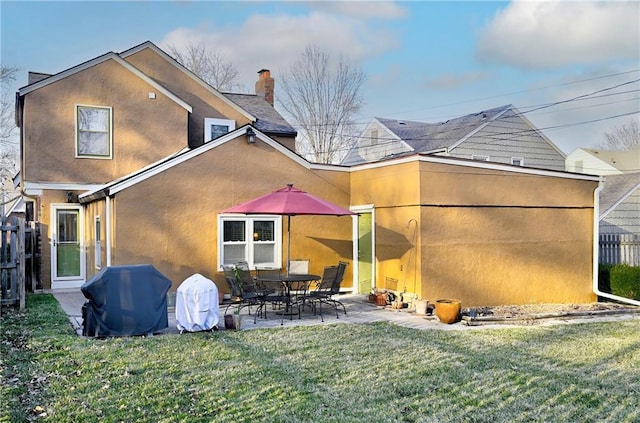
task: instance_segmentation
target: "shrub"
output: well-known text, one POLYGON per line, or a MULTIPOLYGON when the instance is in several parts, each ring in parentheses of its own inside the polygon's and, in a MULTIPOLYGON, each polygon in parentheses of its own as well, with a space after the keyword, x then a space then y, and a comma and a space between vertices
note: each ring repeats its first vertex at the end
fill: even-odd
POLYGON ((615 266, 611 264, 599 264, 598 282, 598 286, 600 290, 604 292, 611 293, 610 276, 611 269, 615 266))
POLYGON ((622 264, 611 267, 610 271, 610 281, 611 293, 619 296, 636 300, 640 300, 640 267, 636 267, 625 264, 622 264))

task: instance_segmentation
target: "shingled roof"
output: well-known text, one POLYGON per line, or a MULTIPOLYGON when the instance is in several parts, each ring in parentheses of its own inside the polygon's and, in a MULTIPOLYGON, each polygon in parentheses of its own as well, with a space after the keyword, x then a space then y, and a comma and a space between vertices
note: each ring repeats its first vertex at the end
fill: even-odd
POLYGON ((297 132, 262 96, 247 94, 223 93, 223 95, 251 114, 257 119, 254 125, 258 130, 270 135, 296 136, 297 132))
POLYGON ((397 136, 413 148, 414 152, 427 152, 451 147, 472 133, 478 130, 484 124, 495 119, 513 107, 511 104, 451 119, 443 122, 435 123, 429 123, 381 118, 376 118, 380 123, 384 125, 397 136))

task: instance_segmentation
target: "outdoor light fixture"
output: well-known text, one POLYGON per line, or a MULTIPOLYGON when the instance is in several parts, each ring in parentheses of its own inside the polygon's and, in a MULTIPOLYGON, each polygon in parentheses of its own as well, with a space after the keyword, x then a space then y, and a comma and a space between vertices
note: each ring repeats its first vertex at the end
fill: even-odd
POLYGON ((248 127, 246 131, 247 141, 248 143, 252 143, 252 144, 256 142, 256 135, 252 128, 250 127, 248 127))

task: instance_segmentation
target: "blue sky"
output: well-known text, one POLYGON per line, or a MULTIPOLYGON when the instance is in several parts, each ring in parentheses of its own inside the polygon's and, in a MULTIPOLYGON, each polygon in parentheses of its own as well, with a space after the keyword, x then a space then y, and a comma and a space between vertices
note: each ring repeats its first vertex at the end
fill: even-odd
POLYGON ((269 68, 276 80, 276 100, 278 74, 287 69, 306 44, 315 44, 332 54, 343 55, 362 67, 368 77, 362 91, 365 105, 357 121, 363 124, 376 117, 435 122, 507 104, 515 105, 567 154, 579 147, 589 147, 603 140, 602 134, 640 114, 640 1, 551 1, 487 2, 483 1, 339 2, 244 2, 202 1, 18 2, 0 1, 2 65, 22 68, 14 90, 27 83, 26 71, 56 73, 110 51, 120 52, 148 40, 163 48, 205 41, 239 68, 244 92, 252 92, 258 69, 269 68))

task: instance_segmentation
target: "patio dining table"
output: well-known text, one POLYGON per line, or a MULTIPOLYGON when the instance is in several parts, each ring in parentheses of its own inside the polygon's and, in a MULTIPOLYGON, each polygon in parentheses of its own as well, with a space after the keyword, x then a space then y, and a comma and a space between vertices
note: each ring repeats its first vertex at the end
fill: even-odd
POLYGON ((279 277, 274 276, 265 277, 261 277, 257 279, 258 282, 274 284, 272 283, 281 283, 285 291, 285 309, 284 313, 287 315, 292 314, 299 314, 291 312, 292 298, 292 290, 306 290, 308 286, 311 282, 320 280, 321 276, 313 274, 290 274, 286 275, 282 275, 279 277))

